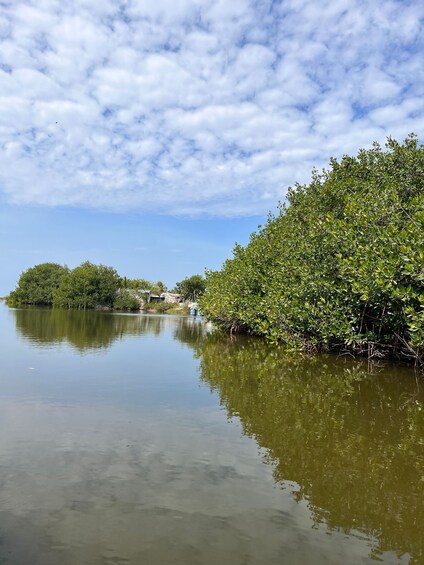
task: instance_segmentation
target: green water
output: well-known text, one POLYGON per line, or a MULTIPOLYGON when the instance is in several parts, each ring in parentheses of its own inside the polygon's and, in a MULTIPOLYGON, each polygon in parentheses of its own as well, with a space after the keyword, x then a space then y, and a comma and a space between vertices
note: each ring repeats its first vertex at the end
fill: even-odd
POLYGON ((0 565, 168 565, 242 565, 297 564, 424 563, 424 381, 409 368, 389 365, 379 367, 348 358, 291 356, 256 339, 221 337, 202 321, 190 318, 34 309, 11 310, 0 306, 0 565))

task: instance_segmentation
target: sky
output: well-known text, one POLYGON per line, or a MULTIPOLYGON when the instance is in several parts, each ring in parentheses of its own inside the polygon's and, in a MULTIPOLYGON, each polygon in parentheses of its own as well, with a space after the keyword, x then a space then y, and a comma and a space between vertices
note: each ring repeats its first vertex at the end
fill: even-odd
POLYGON ((289 186, 309 181, 312 168, 327 167, 330 157, 356 153, 376 141, 383 144, 388 135, 402 141, 411 131, 424 138, 424 3, 405 0, 127 0, 0 0, 0 296, 12 290, 21 271, 39 262, 54 261, 73 267, 85 260, 112 265, 123 275, 164 281, 168 285, 207 268, 217 268, 230 255, 235 242, 247 243, 249 235, 284 198, 289 186))

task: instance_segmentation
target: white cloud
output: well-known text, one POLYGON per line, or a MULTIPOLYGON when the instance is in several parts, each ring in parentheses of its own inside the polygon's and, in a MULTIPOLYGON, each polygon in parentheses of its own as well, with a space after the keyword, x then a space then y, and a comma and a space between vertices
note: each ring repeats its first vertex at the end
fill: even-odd
POLYGON ((423 136, 424 110, 423 28, 424 6, 409 1, 322 0, 286 0, 282 2, 238 0, 156 0, 147 4, 144 0, 76 0, 70 4, 55 0, 17 0, 3 5, 0 17, 0 190, 8 201, 20 204, 72 205, 120 210, 135 209, 173 214, 207 214, 228 215, 264 213, 283 198, 288 185, 308 180, 312 166, 323 167, 331 156, 354 152, 391 134, 401 139, 413 130, 423 136))

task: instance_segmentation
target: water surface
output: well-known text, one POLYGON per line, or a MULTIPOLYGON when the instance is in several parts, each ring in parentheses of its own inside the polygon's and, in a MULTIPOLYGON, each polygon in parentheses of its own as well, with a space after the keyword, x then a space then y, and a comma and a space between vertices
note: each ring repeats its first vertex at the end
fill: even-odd
POLYGON ((0 365, 0 564, 17 565, 225 564, 345 564, 368 563, 423 563, 424 557, 423 523, 424 447, 423 383, 410 368, 390 365, 379 367, 345 358, 291 356, 256 339, 221 337, 198 319, 168 316, 133 315, 39 309, 9 309, 0 307, 2 347, 0 365))

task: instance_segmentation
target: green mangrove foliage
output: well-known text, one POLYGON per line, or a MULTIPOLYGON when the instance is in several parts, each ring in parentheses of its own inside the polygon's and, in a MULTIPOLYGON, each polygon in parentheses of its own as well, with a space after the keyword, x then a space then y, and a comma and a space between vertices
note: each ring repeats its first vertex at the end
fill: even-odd
POLYGON ((86 261, 65 275, 61 280, 59 287, 54 291, 53 304, 56 306, 64 306, 70 308, 93 308, 97 306, 102 306, 111 307, 115 300, 117 291, 120 285, 120 278, 117 272, 114 268, 101 265, 96 265, 86 261))
POLYGON ((402 145, 389 137, 385 151, 376 143, 370 150, 361 150, 356 157, 345 156, 339 161, 332 158, 329 170, 313 171, 311 184, 291 187, 287 196, 288 206, 282 204, 278 216, 270 216, 265 226, 252 235, 246 248, 236 244, 233 258, 226 261, 221 270, 207 272, 205 293, 201 299, 201 309, 210 319, 231 331, 244 331, 293 345, 344 349, 371 355, 393 354, 423 360, 424 345, 424 149, 411 134, 402 145))
POLYGON ((63 277, 68 274, 69 270, 66 266, 47 262, 35 266, 30 268, 21 274, 16 289, 10 293, 7 299, 7 303, 12 306, 22 304, 45 305, 52 305, 54 292, 59 286, 63 277))
POLYGON ((200 275, 194 275, 176 283, 175 288, 175 292, 181 295, 184 300, 197 300, 204 292, 206 287, 206 283, 204 277, 200 275))
POLYGON ((144 304, 144 309, 150 311, 154 312, 159 314, 171 311, 178 311, 177 305, 173 303, 161 302, 150 302, 144 304))
MULTIPOLYGON (((151 295, 157 295, 166 291, 166 286, 161 280, 155 283, 142 278, 136 279, 130 279, 126 277, 120 277, 114 268, 102 265, 96 265, 87 261, 72 270, 67 267, 52 263, 44 263, 30 268, 21 274, 16 289, 6 298, 8 306, 16 306, 28 304, 41 305, 50 305, 69 308, 85 309, 103 307, 121 310, 139 310, 151 295)), ((159 307, 159 311, 166 311, 173 306, 167 304, 159 307)))
POLYGON ((142 298, 137 294, 137 291, 127 288, 121 288, 117 291, 114 303, 114 308, 120 310, 126 310, 130 311, 139 310, 142 302, 142 298))
POLYGON ((125 289, 130 289, 140 291, 148 291, 152 294, 160 294, 166 292, 167 288, 165 284, 161 281, 155 283, 146 279, 140 278, 134 279, 130 279, 125 276, 122 280, 122 287, 125 289))
POLYGON ((83 309, 101 306, 112 306, 117 298, 117 291, 121 283, 121 279, 115 269, 102 265, 96 265, 87 261, 72 270, 54 263, 44 263, 30 268, 21 274, 16 289, 7 296, 7 305, 14 306, 29 304, 61 306, 71 308, 78 308, 83 309))

